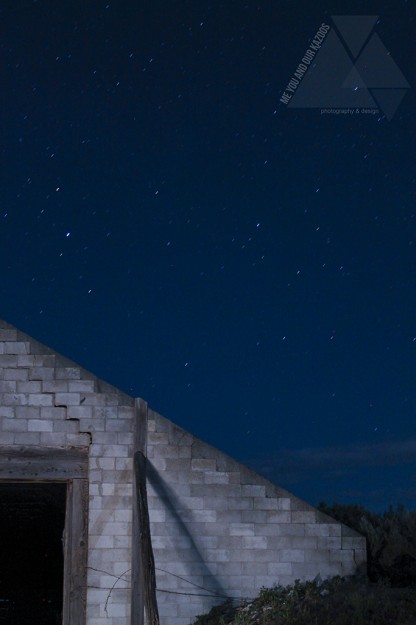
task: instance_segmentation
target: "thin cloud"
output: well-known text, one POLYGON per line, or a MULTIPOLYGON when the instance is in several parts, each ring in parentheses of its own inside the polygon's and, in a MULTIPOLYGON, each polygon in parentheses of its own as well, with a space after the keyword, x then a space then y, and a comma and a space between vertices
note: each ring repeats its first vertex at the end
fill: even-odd
POLYGON ((252 467, 267 477, 273 478, 278 477, 288 483, 303 481, 312 474, 330 473, 331 475, 340 477, 349 475, 359 469, 374 467, 390 467, 416 464, 416 439, 400 441, 389 441, 372 444, 363 444, 317 448, 308 448, 296 450, 280 450, 275 454, 260 458, 254 458, 248 462, 252 467))

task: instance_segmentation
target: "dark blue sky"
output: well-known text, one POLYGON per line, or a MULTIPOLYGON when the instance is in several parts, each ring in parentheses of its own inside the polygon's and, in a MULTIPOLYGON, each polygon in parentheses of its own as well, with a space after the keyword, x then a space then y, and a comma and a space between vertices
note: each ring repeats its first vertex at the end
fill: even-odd
POLYGON ((2 1, 0 9, 1 134, 0 259, 0 316, 132 395, 144 397, 154 409, 314 504, 321 500, 361 503, 377 510, 400 501, 413 508, 416 492, 416 358, 415 277, 416 264, 414 42, 415 10, 410 2, 343 2, 235 1, 109 2, 77 0, 2 1), (380 15, 374 30, 411 86, 391 120, 383 114, 322 115, 320 109, 289 108, 278 100, 322 23, 336 31, 331 15, 380 15))

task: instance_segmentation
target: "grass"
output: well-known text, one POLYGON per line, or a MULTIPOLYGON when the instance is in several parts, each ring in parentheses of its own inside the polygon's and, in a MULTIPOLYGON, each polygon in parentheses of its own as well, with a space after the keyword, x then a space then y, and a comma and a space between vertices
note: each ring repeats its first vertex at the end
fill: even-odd
POLYGON ((277 586, 269 589, 262 589, 258 597, 252 601, 234 607, 230 601, 214 608, 206 615, 197 617, 193 625, 416 625, 416 588, 392 588, 385 584, 371 584, 361 579, 348 579, 337 577, 324 582, 298 582, 285 588, 277 586))

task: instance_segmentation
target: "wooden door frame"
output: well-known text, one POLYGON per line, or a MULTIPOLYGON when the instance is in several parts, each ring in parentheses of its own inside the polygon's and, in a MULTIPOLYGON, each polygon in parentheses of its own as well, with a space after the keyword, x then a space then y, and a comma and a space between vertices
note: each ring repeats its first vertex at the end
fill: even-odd
POLYGON ((0 482, 43 482, 47 483, 58 482, 67 484, 64 539, 63 625, 85 625, 86 620, 88 509, 88 448, 76 448, 18 447, 0 446, 0 482))

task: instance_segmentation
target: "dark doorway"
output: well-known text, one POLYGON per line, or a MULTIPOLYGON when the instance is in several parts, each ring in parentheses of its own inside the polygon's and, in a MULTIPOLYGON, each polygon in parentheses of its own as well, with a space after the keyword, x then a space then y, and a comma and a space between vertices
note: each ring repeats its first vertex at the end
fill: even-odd
POLYGON ((66 483, 0 482, 0 625, 62 625, 64 556, 63 555, 63 535, 65 523, 66 483))

